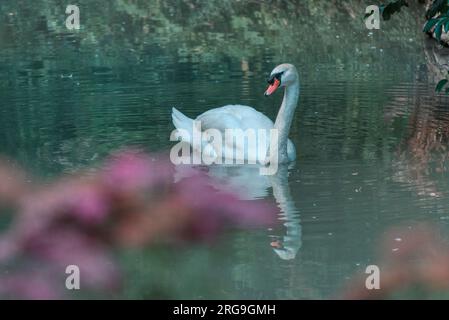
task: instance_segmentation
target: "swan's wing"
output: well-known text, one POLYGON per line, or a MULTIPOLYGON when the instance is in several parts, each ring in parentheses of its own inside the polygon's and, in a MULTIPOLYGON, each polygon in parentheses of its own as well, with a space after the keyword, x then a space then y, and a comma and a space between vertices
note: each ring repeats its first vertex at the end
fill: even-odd
POLYGON ((259 151, 256 146, 263 146, 260 153, 265 155, 268 144, 266 137, 262 140, 257 135, 257 130, 261 129, 268 130, 273 127, 273 122, 267 117, 253 108, 247 106, 237 105, 230 105, 219 108, 212 109, 202 114, 196 118, 197 127, 201 123, 201 131, 212 129, 218 130, 223 138, 226 138, 226 129, 239 129, 246 133, 248 129, 256 130, 257 141, 257 145, 249 144, 246 139, 224 139, 222 145, 222 154, 233 154, 234 151, 241 152, 247 156, 252 155, 257 155, 259 151))
POLYGON ((196 120, 201 122, 201 126, 202 130, 213 129, 217 129, 224 133, 225 129, 240 129, 245 130, 250 128, 255 130, 262 129, 271 129, 273 126, 273 122, 268 117, 249 106, 237 105, 228 105, 226 106, 209 110, 198 116, 196 120))
POLYGON ((215 129, 220 131, 223 135, 226 129, 231 129, 240 128, 242 124, 240 119, 234 115, 230 113, 220 110, 215 111, 217 112, 210 112, 217 109, 212 109, 201 115, 197 117, 196 121, 197 127, 200 122, 201 128, 201 132, 210 129, 215 129))
MULTIPOLYGON (((218 130, 223 138, 226 136, 225 133, 226 129, 236 129, 241 128, 242 124, 241 118, 227 111, 220 108, 212 109, 201 115, 196 119, 197 129, 200 124, 202 133, 206 130, 213 129, 218 130)), ((244 145, 234 144, 234 141, 229 141, 225 139, 222 142, 223 153, 226 149, 233 150, 244 150, 244 145)), ((210 139, 206 134, 206 140, 210 139)))

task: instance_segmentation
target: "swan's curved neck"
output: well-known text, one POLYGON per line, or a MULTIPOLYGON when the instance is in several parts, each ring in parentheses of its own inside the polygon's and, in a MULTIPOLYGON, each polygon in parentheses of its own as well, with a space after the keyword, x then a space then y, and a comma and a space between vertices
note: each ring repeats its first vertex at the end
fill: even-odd
POLYGON ((300 88, 298 79, 292 84, 285 88, 284 97, 274 125, 274 128, 278 130, 278 156, 279 162, 287 162, 287 146, 288 136, 290 129, 295 110, 297 106, 299 95, 300 88))

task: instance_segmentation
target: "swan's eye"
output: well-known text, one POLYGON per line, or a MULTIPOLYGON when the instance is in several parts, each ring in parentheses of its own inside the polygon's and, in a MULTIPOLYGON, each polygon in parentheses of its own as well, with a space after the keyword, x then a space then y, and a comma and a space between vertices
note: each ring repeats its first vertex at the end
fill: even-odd
POLYGON ((270 77, 267 81, 270 85, 274 84, 275 80, 275 79, 279 80, 279 82, 281 81, 281 77, 284 72, 281 72, 274 74, 270 76, 270 77))

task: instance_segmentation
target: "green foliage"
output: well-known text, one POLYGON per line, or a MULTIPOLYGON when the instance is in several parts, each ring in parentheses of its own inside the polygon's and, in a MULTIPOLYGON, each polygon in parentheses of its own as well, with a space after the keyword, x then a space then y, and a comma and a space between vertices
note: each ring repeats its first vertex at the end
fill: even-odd
POLYGON ((449 81, 448 79, 443 79, 439 81, 435 89, 436 92, 441 92, 441 91, 444 87, 449 81))
POLYGON ((442 92, 442 91, 446 86, 445 93, 445 94, 449 94, 449 86, 446 85, 449 83, 448 75, 449 77, 449 71, 447 77, 443 79, 438 82, 435 88, 435 92, 442 92))
MULTIPOLYGON (((393 14, 401 12, 400 11, 403 6, 407 7, 409 6, 406 0, 398 0, 390 2, 386 5, 382 4, 383 5, 379 5, 379 10, 382 16, 383 20, 387 21, 388 20, 390 19, 393 14)), ((365 19, 373 14, 373 12, 365 14, 365 19)))
POLYGON ((431 31, 434 26, 438 23, 439 19, 437 19, 431 18, 433 19, 429 19, 424 26, 423 31, 427 33, 431 31))
POLYGON ((449 4, 448 0, 434 0, 432 4, 429 8, 426 13, 426 18, 429 19, 430 19, 434 17, 439 14, 443 13, 447 13, 449 9, 449 4))
POLYGON ((380 7, 380 11, 384 20, 389 20, 393 14, 398 13, 400 12, 402 7, 407 7, 409 6, 406 0, 395 0, 397 1, 393 1, 386 5, 381 5, 380 7))
POLYGON ((429 19, 424 26, 423 30, 424 31, 422 32, 431 33, 433 29, 433 32, 435 34, 435 38, 439 41, 441 41, 441 36, 443 32, 443 30, 446 34, 449 30, 449 14, 447 13, 435 18, 429 19))

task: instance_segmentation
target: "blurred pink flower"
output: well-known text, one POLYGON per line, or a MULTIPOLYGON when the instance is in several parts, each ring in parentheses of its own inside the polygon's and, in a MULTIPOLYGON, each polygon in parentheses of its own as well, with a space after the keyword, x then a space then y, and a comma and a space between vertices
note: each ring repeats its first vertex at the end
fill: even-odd
MULTIPOLYGON (((277 210, 275 206, 262 201, 243 201, 231 193, 218 192, 213 186, 213 181, 203 173, 196 174, 177 183, 173 183, 173 167, 167 158, 152 157, 135 151, 127 151, 116 155, 109 160, 103 169, 98 169, 95 174, 70 176, 49 184, 34 184, 32 189, 23 187, 23 182, 14 183, 15 191, 10 193, 0 180, 0 192, 16 209, 15 219, 0 240, 0 263, 31 261, 44 269, 33 275, 25 274, 22 282, 19 272, 26 272, 24 267, 13 276, 0 277, 0 284, 4 284, 5 291, 0 290, 0 295, 34 298, 50 298, 60 295, 52 290, 61 283, 61 277, 52 274, 65 276, 64 272, 67 265, 77 265, 82 275, 82 286, 94 291, 101 290, 109 292, 119 290, 121 286, 121 277, 118 265, 111 253, 119 245, 142 246, 164 241, 183 240, 211 240, 227 227, 261 227, 274 223, 277 210), (34 289, 25 288, 27 281, 36 285, 34 289)), ((0 165, 0 178, 8 172, 0 165)))
POLYGON ((425 224, 419 224, 411 228, 392 228, 385 232, 380 245, 380 258, 378 264, 381 271, 381 279, 380 290, 367 290, 365 285, 366 274, 356 275, 341 293, 341 297, 345 299, 388 299, 397 294, 413 293, 416 288, 420 289, 419 293, 423 298, 432 293, 447 291, 449 287, 449 245, 438 236, 438 228, 425 224))
POLYGON ((60 299, 62 296, 61 292, 56 289, 53 282, 49 281, 49 275, 35 270, 33 271, 28 270, 28 272, 23 272, 12 275, 8 275, 0 277, 0 296, 9 299, 18 299, 43 300, 60 299))
POLYGON ((75 265, 79 267, 83 286, 95 290, 117 290, 120 286, 120 274, 115 262, 112 257, 108 252, 109 248, 93 235, 81 233, 75 229, 68 227, 63 228, 59 227, 42 234, 25 244, 24 252, 32 257, 49 262, 62 274, 68 265, 75 265))
POLYGON ((172 170, 171 163, 166 159, 162 161, 136 151, 126 151, 128 152, 119 153, 110 160, 103 172, 103 179, 106 186, 118 191, 132 191, 154 187, 159 184, 166 184, 172 182, 172 170))
POLYGON ((105 221, 110 210, 110 204, 105 193, 102 189, 92 185, 81 185, 73 188, 67 198, 67 209, 68 214, 73 216, 86 223, 91 224, 97 224, 105 221))
POLYGON ((191 211, 195 218, 191 226, 191 233, 198 236, 208 238, 218 234, 224 227, 232 225, 246 228, 255 227, 260 227, 273 225, 276 221, 276 216, 277 208, 273 205, 261 200, 249 201, 240 200, 235 194, 220 192, 212 186, 211 179, 203 173, 198 173, 197 175, 184 179, 176 184, 175 191, 182 203, 191 211))

